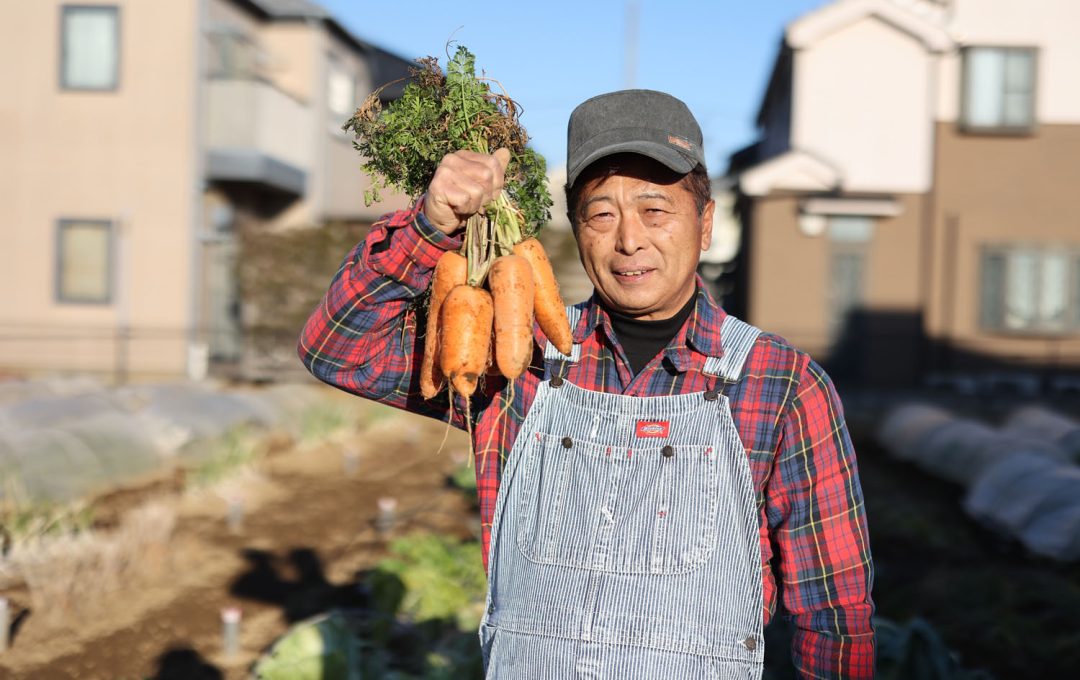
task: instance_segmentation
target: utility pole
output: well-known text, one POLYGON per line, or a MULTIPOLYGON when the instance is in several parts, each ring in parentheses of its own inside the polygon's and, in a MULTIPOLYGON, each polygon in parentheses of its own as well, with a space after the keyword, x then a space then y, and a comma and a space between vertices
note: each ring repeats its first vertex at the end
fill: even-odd
POLYGON ((640 8, 637 2, 631 0, 626 3, 625 8, 624 71, 624 89, 633 89, 636 85, 638 46, 640 8))

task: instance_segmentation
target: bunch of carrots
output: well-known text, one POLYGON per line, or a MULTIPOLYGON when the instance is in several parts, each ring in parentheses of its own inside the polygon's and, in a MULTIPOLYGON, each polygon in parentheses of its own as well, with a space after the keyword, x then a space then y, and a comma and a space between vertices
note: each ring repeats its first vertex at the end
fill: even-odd
MULTIPOLYGON (((506 379, 516 379, 528 368, 533 352, 533 326, 534 318, 551 343, 566 355, 572 348, 571 332, 550 262, 536 237, 519 240, 507 250, 505 243, 496 241, 493 250, 498 254, 490 262, 485 289, 477 282, 484 277, 476 272, 486 266, 456 252, 446 252, 437 263, 432 286, 420 384, 422 395, 429 400, 440 391, 444 378, 448 378, 456 392, 468 396, 473 394, 480 378, 493 364, 506 379)), ((466 229, 466 250, 477 229, 469 229, 481 220, 471 219, 466 229)))
POLYGON ((373 189, 366 197, 369 202, 378 198, 377 187, 392 187, 417 197, 427 188, 443 155, 462 149, 488 153, 501 147, 511 151, 504 189, 496 199, 467 221, 462 251, 445 253, 437 263, 431 287, 420 384, 422 395, 429 400, 441 391, 447 379, 454 391, 467 397, 474 394, 482 377, 494 371, 512 381, 527 370, 533 354, 534 319, 550 342, 564 354, 571 353, 571 333, 551 265, 535 235, 548 219, 551 200, 547 190, 544 159, 527 145, 528 138, 518 119, 519 108, 508 96, 491 91, 489 79, 476 77, 474 56, 461 46, 442 72, 434 58, 421 59, 401 97, 383 107, 380 87, 343 127, 356 133, 355 147, 367 158, 363 168, 373 179, 373 189))

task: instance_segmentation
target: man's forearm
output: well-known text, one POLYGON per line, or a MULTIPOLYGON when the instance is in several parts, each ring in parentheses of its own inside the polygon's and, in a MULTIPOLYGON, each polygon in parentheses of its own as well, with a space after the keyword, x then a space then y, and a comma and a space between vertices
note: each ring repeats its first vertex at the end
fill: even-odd
POLYGON ((872 678, 874 661, 873 603, 870 595, 873 571, 862 491, 853 447, 843 416, 841 403, 829 378, 817 364, 808 360, 801 372, 799 384, 782 420, 780 442, 768 490, 767 510, 780 562, 784 606, 795 622, 796 634, 792 644, 792 658, 802 678, 854 679, 872 678))
POLYGON ((831 680, 870 680, 874 677, 875 635, 869 623, 872 613, 872 607, 868 605, 854 605, 832 612, 822 613, 825 618, 832 617, 832 621, 819 621, 810 629, 801 627, 808 617, 796 617, 796 626, 791 648, 793 664, 799 673, 799 677, 809 679, 823 678, 831 680), (841 629, 849 632, 839 634, 828 629, 841 629))
POLYGON ((390 214, 376 223, 367 237, 351 251, 334 277, 326 294, 309 318, 301 334, 297 350, 305 366, 322 381, 349 392, 404 408, 423 410, 422 405, 411 398, 420 351, 417 342, 416 316, 410 312, 411 303, 428 287, 434 266, 443 252, 458 245, 457 241, 433 229, 413 210, 390 214))

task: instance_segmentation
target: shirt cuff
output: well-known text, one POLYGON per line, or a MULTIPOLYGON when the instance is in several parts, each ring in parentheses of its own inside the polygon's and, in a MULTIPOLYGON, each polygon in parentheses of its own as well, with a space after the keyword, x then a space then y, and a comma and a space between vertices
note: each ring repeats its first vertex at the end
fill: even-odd
POLYGON ((417 204, 412 222, 413 230, 406 230, 411 232, 407 237, 417 236, 428 245, 433 246, 436 250, 426 247, 418 248, 417 252, 423 256, 433 257, 429 266, 434 267, 442 253, 449 251, 455 251, 461 248, 463 241, 463 231, 452 236, 446 234, 432 225, 422 210, 424 200, 422 196, 417 204))
POLYGON ((433 226, 422 212, 423 198, 409 209, 390 215, 383 224, 376 226, 367 240, 365 258, 367 265, 373 270, 416 289, 427 287, 430 275, 442 255, 448 251, 460 249, 462 242, 461 235, 449 236, 433 226))

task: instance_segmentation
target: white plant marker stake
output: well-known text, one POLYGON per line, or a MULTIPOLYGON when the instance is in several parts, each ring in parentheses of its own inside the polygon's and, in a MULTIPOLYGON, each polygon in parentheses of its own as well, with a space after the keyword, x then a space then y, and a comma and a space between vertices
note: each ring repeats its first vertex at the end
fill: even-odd
POLYGON ((241 533, 243 525, 244 509, 243 500, 238 497, 233 497, 228 500, 227 521, 227 526, 230 533, 235 534, 241 533))
POLYGON ((350 447, 345 450, 343 458, 343 466, 345 474, 349 477, 355 477, 359 468, 359 452, 354 448, 350 447))
POLYGON ((223 645, 224 656, 232 658, 239 653, 239 646, 241 615, 241 609, 238 607, 228 607, 221 610, 223 645))
POLYGON ((11 623, 9 601, 5 597, 0 597, 0 652, 7 650, 9 646, 9 634, 11 623))
POLYGON ((378 514, 376 520, 376 529, 381 534, 389 533, 393 529, 396 522, 397 499, 392 497, 382 497, 378 499, 378 514))

